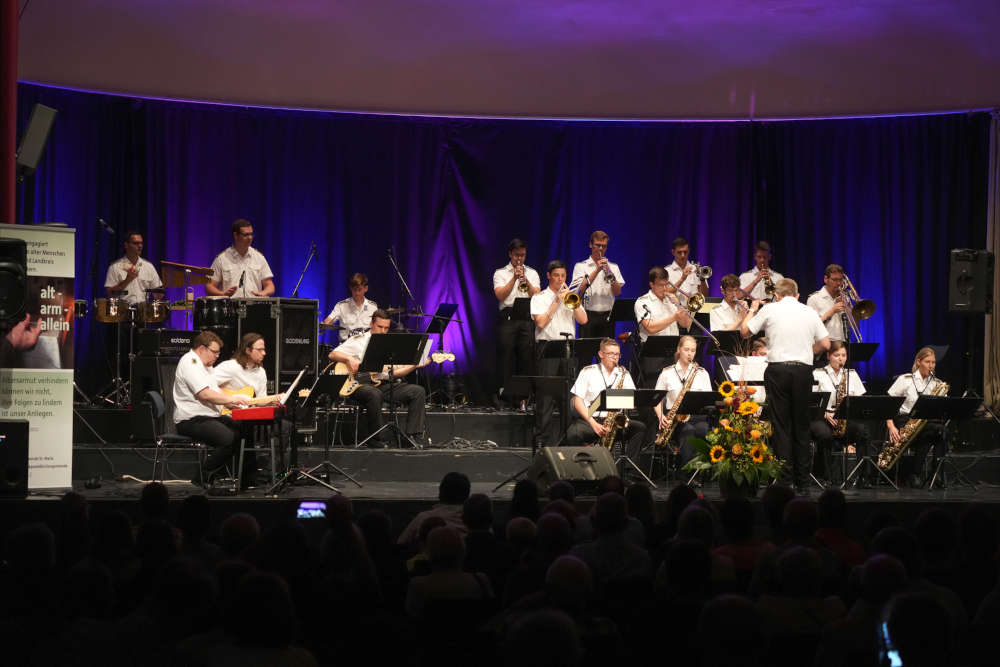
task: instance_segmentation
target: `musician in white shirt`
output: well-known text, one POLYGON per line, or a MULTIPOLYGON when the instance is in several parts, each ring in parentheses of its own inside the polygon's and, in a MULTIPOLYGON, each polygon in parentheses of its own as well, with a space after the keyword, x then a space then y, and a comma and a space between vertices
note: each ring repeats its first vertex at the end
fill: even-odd
MULTIPOLYGON (((697 341, 693 336, 685 335, 679 339, 674 364, 663 369, 656 381, 655 389, 668 391, 662 402, 654 407, 658 425, 658 431, 664 429, 669 423, 667 417, 687 381, 692 380, 690 391, 712 391, 711 379, 708 372, 694 361, 697 349, 697 341)), ((687 422, 678 423, 672 436, 678 444, 678 452, 682 465, 694 457, 695 451, 690 442, 690 438, 704 438, 710 428, 706 415, 694 414, 687 422)))
POLYGON ((608 321, 615 297, 619 296, 625 283, 618 265, 608 261, 606 255, 609 242, 609 235, 603 231, 597 230, 591 234, 589 245, 591 253, 587 259, 575 264, 572 275, 571 283, 579 282, 578 291, 583 300, 582 306, 587 315, 587 321, 581 326, 580 337, 614 337, 615 323, 608 321))
MULTIPOLYGON (((830 348, 826 354, 828 364, 823 368, 813 370, 814 392, 830 392, 830 397, 822 419, 810 421, 810 431, 816 446, 816 453, 812 472, 820 479, 831 479, 826 464, 834 440, 833 431, 838 421, 833 416, 838 404, 847 370, 844 366, 847 360, 847 348, 843 341, 831 341, 830 348)), ((868 456, 872 454, 870 450, 870 435, 863 421, 855 420, 847 420, 844 443, 855 443, 859 455, 868 456)), ((854 369, 850 369, 846 396, 863 396, 867 392, 860 377, 854 369)))
POLYGON ((530 319, 512 320, 514 303, 517 298, 530 298, 541 291, 539 275, 533 268, 526 266, 527 246, 521 239, 515 238, 508 245, 509 264, 493 272, 493 287, 499 310, 497 334, 497 370, 498 396, 502 395, 503 386, 513 374, 531 375, 534 365, 533 360, 534 322, 530 319))
POLYGON ((741 334, 746 338, 765 330, 769 341, 768 364, 764 377, 774 435, 773 447, 778 457, 785 461, 780 478, 785 483, 793 482, 800 493, 807 494, 810 469, 809 397, 812 390, 812 362, 815 355, 829 348, 830 343, 826 330, 815 311, 798 301, 798 287, 794 280, 782 279, 776 283, 775 301, 762 307, 759 300, 755 300, 741 323, 741 334))
MULTIPOLYGON (((405 434, 417 444, 422 444, 425 418, 425 404, 426 392, 422 386, 400 382, 401 378, 430 363, 427 357, 429 345, 425 347, 421 363, 414 365, 397 365, 393 369, 392 395, 394 404, 406 404, 407 412, 405 434)), ((330 352, 329 359, 346 365, 350 375, 357 374, 372 335, 388 334, 392 321, 386 311, 379 309, 372 316, 369 331, 352 337, 330 352)), ((351 400, 364 406, 368 435, 375 435, 366 443, 369 448, 387 448, 388 443, 379 432, 383 425, 381 410, 383 402, 389 399, 390 382, 383 380, 378 385, 362 384, 350 396, 351 400)))
POLYGON ((219 405, 232 409, 248 405, 247 397, 240 395, 230 395, 220 390, 211 368, 222 350, 222 340, 212 331, 202 331, 191 341, 192 349, 179 359, 175 375, 172 395, 174 406, 173 418, 178 434, 190 437, 212 449, 205 462, 205 470, 209 472, 209 476, 227 463, 234 453, 234 448, 239 439, 239 431, 231 418, 220 414, 219 405))
POLYGON ((835 264, 831 264, 826 267, 824 274, 824 287, 810 295, 807 300, 807 305, 817 311, 829 334, 831 341, 847 341, 848 337, 843 324, 845 309, 844 301, 839 297, 844 277, 844 272, 842 266, 835 264))
POLYGON ((136 231, 129 231, 123 243, 125 254, 108 267, 105 284, 107 296, 112 297, 114 293, 124 291, 121 297, 131 305, 143 303, 147 300, 147 292, 152 291, 158 288, 162 291, 162 283, 154 265, 148 261, 141 258, 144 243, 142 234, 136 231))
MULTIPOLYGON (((897 377, 887 392, 889 396, 906 397, 897 416, 886 421, 890 443, 897 444, 900 440, 900 431, 909 419, 909 414, 920 396, 932 394, 942 381, 934 375, 936 364, 936 354, 931 347, 923 347, 917 353, 910 373, 903 374, 897 377)), ((933 445, 935 449, 935 459, 944 454, 944 427, 938 420, 928 420, 920 432, 910 443, 908 449, 914 454, 909 459, 903 456, 900 460, 900 475, 903 482, 913 486, 919 485, 917 477, 923 468, 927 453, 933 445)))
MULTIPOLYGON (((596 443, 607 434, 604 424, 608 412, 597 409, 591 416, 589 408, 605 390, 618 388, 620 382, 622 389, 635 389, 635 385, 627 369, 619 365, 620 347, 614 339, 603 338, 598 353, 599 363, 587 366, 582 369, 570 391, 572 399, 571 419, 564 442, 570 444, 596 443)), ((640 453, 645 438, 646 428, 642 422, 636 419, 629 419, 629 425, 619 436, 624 445, 624 452, 632 459, 640 453)))
POLYGON ((275 291, 273 274, 264 255, 251 247, 253 236, 253 224, 244 219, 238 219, 231 225, 233 245, 217 255, 211 267, 213 270, 212 281, 205 285, 206 294, 213 296, 260 297, 272 296, 275 291))
POLYGON ((267 395, 267 379, 266 372, 262 364, 266 354, 266 343, 260 333, 248 332, 242 336, 233 358, 220 363, 212 370, 219 387, 236 391, 248 387, 252 389, 254 398, 260 398, 267 395))
MULTIPOLYGON (((654 266, 648 273, 650 291, 637 299, 634 307, 640 339, 643 343, 651 336, 675 336, 679 333, 678 326, 689 327, 691 320, 688 311, 679 305, 672 293, 674 289, 670 282, 666 269, 660 266, 654 266)), ((641 368, 644 386, 652 387, 661 369, 668 363, 669 357, 653 356, 643 353, 641 359, 641 368)))
POLYGON ((369 331, 373 313, 378 309, 376 302, 366 298, 369 283, 366 275, 362 273, 354 273, 348 281, 348 286, 351 296, 338 302, 324 320, 323 324, 332 324, 337 321, 343 328, 338 332, 338 340, 342 343, 352 336, 369 331))
POLYGON ((771 268, 770 264, 772 257, 770 244, 765 241, 760 241, 756 244, 754 255, 755 266, 739 276, 741 288, 745 297, 764 301, 770 299, 765 290, 768 279, 776 285, 784 276, 771 268))
POLYGON ((687 305, 688 295, 692 296, 696 293, 700 293, 707 298, 709 291, 707 280, 700 277, 696 272, 698 267, 690 261, 690 245, 687 239, 683 237, 676 237, 672 243, 672 254, 675 261, 665 267, 670 281, 673 287, 677 292, 677 299, 683 305, 687 305))
POLYGON ((740 286, 739 278, 734 274, 727 274, 720 280, 720 286, 722 293, 723 301, 710 310, 710 330, 714 331, 729 330, 738 330, 741 322, 747 310, 747 306, 741 299, 743 295, 740 286))

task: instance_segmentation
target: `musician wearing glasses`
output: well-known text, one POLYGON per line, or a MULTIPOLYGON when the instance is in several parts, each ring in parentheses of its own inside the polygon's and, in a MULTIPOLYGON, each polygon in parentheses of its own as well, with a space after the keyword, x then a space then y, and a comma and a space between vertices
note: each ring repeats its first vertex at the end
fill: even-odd
MULTIPOLYGON (((921 395, 947 395, 948 385, 934 375, 936 367, 936 354, 931 347, 923 347, 917 353, 910 373, 903 374, 897 377, 887 392, 889 396, 905 397, 897 416, 886 421, 890 446, 899 444, 904 434, 905 427, 910 420, 909 414, 921 395)), ((944 454, 944 427, 939 421, 927 420, 916 436, 912 437, 907 448, 913 453, 913 457, 903 457, 899 460, 900 476, 904 483, 914 487, 919 486, 918 474, 923 468, 927 454, 931 447, 935 447, 935 459, 944 454)))
POLYGON ((842 438, 845 444, 854 443, 860 456, 871 456, 869 431, 861 420, 849 420, 840 423, 833 416, 841 400, 846 396, 862 396, 867 392, 856 370, 844 368, 848 357, 845 343, 841 341, 831 341, 826 357, 828 362, 825 367, 813 370, 814 391, 831 393, 822 419, 810 421, 810 431, 816 446, 816 453, 813 466, 813 473, 820 479, 831 479, 826 464, 834 438, 842 438))
POLYGON ((226 464, 232 456, 239 437, 239 430, 230 417, 220 415, 220 406, 232 409, 248 405, 248 397, 240 395, 231 395, 221 391, 212 368, 219 356, 223 343, 217 335, 210 331, 202 331, 191 341, 192 349, 180 358, 176 370, 172 394, 174 405, 173 419, 176 426, 177 433, 202 443, 211 449, 205 462, 205 469, 210 474, 226 464))
POLYGON ((378 308, 376 302, 366 298, 369 282, 367 276, 362 273, 355 273, 349 278, 348 285, 351 296, 338 302, 322 323, 327 324, 339 323, 343 328, 338 332, 340 343, 346 341, 349 337, 369 331, 372 316, 378 308))
POLYGON ((262 365, 266 354, 266 344, 261 334, 250 332, 242 336, 236 351, 231 359, 222 362, 214 367, 213 374, 220 388, 238 390, 249 386, 253 391, 253 396, 257 398, 267 396, 267 378, 265 369, 262 365))
POLYGON ((723 301, 710 310, 710 330, 715 331, 738 330, 741 322, 748 308, 742 300, 743 295, 738 277, 734 274, 727 274, 720 280, 720 286, 722 293, 723 301))
POLYGON ((577 289, 583 300, 583 307, 587 314, 587 324, 581 326, 580 337, 614 337, 614 322, 608 321, 615 297, 619 296, 625 283, 618 265, 609 261, 606 256, 609 243, 609 235, 603 231, 597 230, 591 234, 589 246, 592 252, 587 259, 576 263, 573 270, 571 283, 579 285, 577 289))
MULTIPOLYGON (((572 399, 571 421, 564 442, 571 445, 600 442, 608 433, 604 423, 608 415, 607 411, 599 410, 591 415, 589 409, 603 391, 610 388, 635 389, 635 385, 627 369, 619 365, 620 347, 614 339, 603 338, 598 353, 599 363, 583 367, 570 391, 572 399)), ((634 457, 639 454, 645 439, 646 427, 642 422, 635 419, 629 419, 629 424, 620 436, 625 445, 624 449, 627 456, 634 457)))
MULTIPOLYGON (((663 369, 656 380, 655 389, 668 391, 662 402, 654 407, 659 431, 669 424, 667 417, 683 388, 691 379, 690 391, 712 391, 712 385, 708 372, 694 362, 697 349, 697 341, 693 336, 685 335, 679 339, 674 364, 663 369)), ((709 429, 708 417, 700 415, 690 415, 689 420, 677 424, 673 436, 678 444, 680 463, 685 463, 695 456, 694 446, 690 443, 690 438, 704 438, 709 429)))
POLYGON ((498 345, 498 394, 502 394, 503 387, 513 374, 531 375, 533 366, 534 321, 512 319, 515 299, 532 297, 541 291, 539 274, 532 268, 526 265, 527 247, 524 241, 516 237, 508 245, 509 264, 493 272, 493 287, 499 310, 497 335, 498 345))
MULTIPOLYGON (((665 268, 656 265, 648 273, 650 290, 636 301, 634 309, 641 341, 645 342, 650 336, 675 336, 679 334, 678 326, 689 327, 691 320, 687 310, 680 307, 672 293, 674 289, 665 268)), ((662 367, 668 363, 668 358, 643 356, 641 368, 645 386, 652 387, 662 367)))
POLYGON ((769 300, 776 297, 769 293, 769 288, 785 277, 771 268, 770 263, 772 258, 771 245, 765 241, 759 241, 756 245, 754 251, 754 267, 739 275, 740 287, 745 297, 762 301, 769 300))
POLYGON ((672 254, 675 261, 665 267, 672 285, 677 291, 677 298, 683 304, 687 303, 687 295, 693 295, 700 292, 706 298, 709 294, 707 279, 700 277, 698 271, 699 267, 690 261, 690 246, 688 240, 683 237, 676 237, 672 243, 672 254))
POLYGON ((844 301, 841 297, 841 289, 844 278, 844 268, 837 264, 829 264, 824 271, 824 287, 813 293, 807 298, 807 305, 812 308, 818 313, 828 332, 831 341, 844 341, 848 340, 843 324, 843 315, 845 311, 844 301))
POLYGON ((244 219, 237 219, 231 226, 233 245, 217 255, 211 267, 213 270, 212 281, 205 285, 206 293, 211 296, 262 297, 272 296, 275 291, 273 274, 264 255, 252 247, 253 233, 252 223, 244 219))
POLYGON ((107 296, 111 297, 123 291, 122 298, 130 304, 145 303, 148 292, 158 288, 162 289, 162 283, 154 265, 140 257, 144 246, 143 235, 137 231, 128 231, 123 243, 125 255, 108 266, 105 283, 107 296))

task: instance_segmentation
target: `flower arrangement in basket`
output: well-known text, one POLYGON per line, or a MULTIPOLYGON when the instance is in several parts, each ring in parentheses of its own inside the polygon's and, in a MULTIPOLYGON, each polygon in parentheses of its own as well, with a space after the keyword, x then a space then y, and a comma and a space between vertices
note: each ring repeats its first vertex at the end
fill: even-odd
POLYGON ((697 455, 683 467, 687 470, 712 470, 712 478, 756 488, 760 484, 777 478, 784 462, 776 457, 767 442, 771 434, 770 424, 758 418, 757 413, 761 406, 750 398, 757 389, 742 382, 737 385, 729 380, 720 384, 718 391, 723 398, 724 407, 717 427, 710 431, 704 439, 695 438, 691 440, 697 455))

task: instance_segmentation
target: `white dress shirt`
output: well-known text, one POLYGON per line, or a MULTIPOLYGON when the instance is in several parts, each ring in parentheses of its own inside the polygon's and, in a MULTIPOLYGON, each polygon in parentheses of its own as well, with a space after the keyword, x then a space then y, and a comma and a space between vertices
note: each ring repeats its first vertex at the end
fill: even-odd
MULTIPOLYGON (((821 369, 813 369, 814 379, 813 392, 831 392, 826 411, 831 412, 835 409, 836 405, 837 394, 844 379, 842 374, 847 370, 843 368, 838 372, 834 372, 829 364, 821 369)), ((866 390, 859 376, 855 370, 851 368, 848 382, 848 396, 855 396, 865 395, 866 390)))
MULTIPOLYGON (((740 287, 745 290, 746 287, 755 280, 760 271, 758 267, 754 266, 753 268, 739 275, 740 287)), ((765 291, 765 283, 762 279, 749 294, 753 299, 762 300, 767 298, 765 291)), ((771 281, 776 284, 780 280, 785 277, 773 269, 770 269, 771 281)))
POLYGON ((715 305, 710 312, 710 330, 714 331, 721 330, 730 330, 741 322, 745 312, 740 310, 736 307, 730 306, 724 299, 722 302, 715 305))
MULTIPOLYGON (((543 329, 539 328, 536 322, 535 331, 535 340, 563 340, 564 336, 559 335, 564 332, 571 333, 570 338, 576 338, 575 327, 574 310, 565 307, 560 303, 547 326, 543 329)), ((559 299, 559 295, 549 287, 531 297, 530 308, 531 316, 541 315, 546 313, 553 302, 559 299)))
MULTIPOLYGON (((611 288, 611 283, 606 280, 602 270, 583 295, 583 307, 588 310, 600 312, 610 311, 613 306, 614 298, 611 288)), ((571 283, 584 276, 588 276, 597 268, 597 264, 591 256, 585 260, 575 264, 570 282, 571 283)), ((608 266, 614 276, 616 282, 623 286, 625 282, 617 264, 609 261, 608 266)))
MULTIPOLYGON (((702 281, 698 276, 696 272, 691 272, 684 280, 679 289, 688 294, 693 295, 697 293, 702 281)), ((675 261, 668 266, 664 267, 668 274, 668 277, 672 285, 676 286, 683 273, 683 269, 675 261)), ((687 297, 679 293, 675 295, 681 303, 686 304, 687 297)), ((688 266, 693 265, 689 261, 688 266)))
POLYGON ((216 256, 211 267, 213 271, 211 278, 213 282, 219 281, 219 289, 225 291, 232 287, 238 287, 242 275, 244 279, 243 288, 237 290, 233 297, 253 297, 252 292, 262 290, 264 281, 274 277, 265 256, 252 247, 248 248, 246 255, 240 255, 235 247, 231 246, 216 256))
MULTIPOLYGON (((498 287, 506 285, 514 276, 514 266, 509 262, 506 266, 496 270, 493 277, 493 284, 494 290, 498 287)), ((498 304, 500 310, 512 306, 516 298, 524 298, 528 296, 519 290, 516 282, 508 297, 498 304)), ((530 267, 524 266, 524 275, 527 281, 531 286, 536 288, 540 287, 540 278, 538 273, 530 267)))
MULTIPOLYGON (((647 318, 651 321, 656 321, 672 315, 678 312, 678 308, 667 296, 661 301, 651 290, 636 300, 634 309, 637 323, 647 318)), ((650 335, 658 336, 679 335, 679 329, 676 321, 654 334, 648 333, 645 328, 640 325, 639 330, 640 339, 644 342, 650 335)))
POLYGON ((799 302, 792 296, 786 296, 775 302, 764 305, 748 322, 746 326, 753 335, 765 329, 768 340, 768 363, 775 363, 795 361, 809 365, 813 363, 813 344, 828 336, 827 332, 815 310, 799 302))
POLYGON ((925 379, 918 372, 903 374, 899 376, 888 390, 888 395, 898 397, 902 396, 906 398, 900 408, 900 414, 909 414, 917 400, 922 395, 931 394, 941 381, 932 375, 925 379))
POLYGON ((328 320, 339 322, 345 328, 339 331, 339 340, 343 342, 352 336, 369 331, 372 317, 378 307, 375 302, 366 298, 359 308, 352 298, 347 298, 338 302, 327 317, 328 320))
POLYGON ((261 365, 250 369, 244 368, 234 359, 230 359, 216 365, 213 369, 213 377, 220 388, 224 387, 231 390, 238 390, 249 385, 254 391, 254 397, 259 398, 267 395, 267 382, 266 371, 261 365))
MULTIPOLYGON (((123 297, 130 305, 146 302, 146 292, 152 288, 162 287, 162 282, 153 264, 139 257, 135 265, 138 270, 138 276, 127 285, 123 297)), ((124 256, 109 265, 106 276, 105 287, 112 288, 125 279, 128 269, 133 266, 132 261, 124 256)))
MULTIPOLYGON (((624 367, 618 366, 608 373, 601 363, 586 366, 580 372, 570 391, 573 395, 581 398, 584 404, 588 408, 606 388, 616 388, 624 372, 624 382, 622 388, 634 390, 635 386, 630 374, 624 367)), ((606 411, 596 411, 593 416, 598 420, 606 416, 606 411)))
POLYGON ((711 381, 708 373, 703 367, 690 364, 686 371, 682 370, 679 363, 664 368, 656 380, 655 390, 668 390, 662 405, 665 410, 669 410, 673 405, 690 373, 696 372, 690 391, 712 391, 711 381))
MULTIPOLYGON (((824 287, 810 295, 807 300, 807 305, 815 310, 820 316, 834 306, 837 301, 836 297, 832 297, 824 287)), ((828 319, 823 321, 831 340, 846 341, 847 339, 845 335, 841 314, 835 313, 828 319)))
POLYGON ((197 394, 206 388, 218 391, 219 387, 214 377, 212 368, 206 366, 194 350, 190 350, 179 360, 176 370, 173 388, 174 411, 173 416, 175 424, 198 416, 217 417, 221 415, 218 406, 212 403, 198 399, 197 394))

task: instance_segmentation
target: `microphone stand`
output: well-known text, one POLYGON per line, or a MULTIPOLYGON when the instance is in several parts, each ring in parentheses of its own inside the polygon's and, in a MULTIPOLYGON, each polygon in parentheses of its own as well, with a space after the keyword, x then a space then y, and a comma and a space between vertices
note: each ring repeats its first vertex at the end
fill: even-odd
POLYGON ((415 298, 409 288, 395 260, 393 248, 386 250, 388 259, 393 268, 398 279, 411 304, 415 306, 418 312, 423 313, 423 310, 419 303, 417 303, 415 298))
POLYGON ((316 254, 316 244, 312 242, 307 260, 293 291, 290 298, 297 298, 299 288, 312 260, 316 254))

